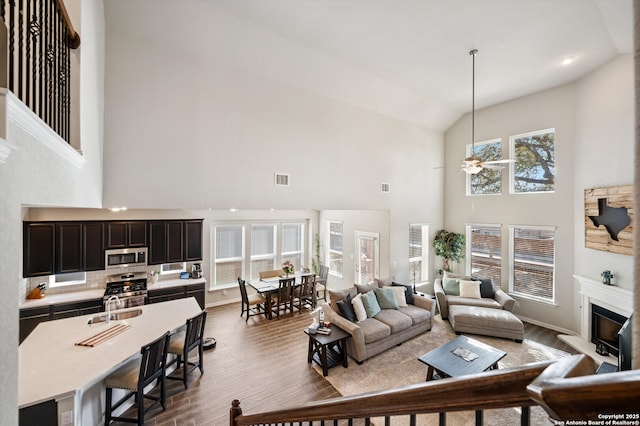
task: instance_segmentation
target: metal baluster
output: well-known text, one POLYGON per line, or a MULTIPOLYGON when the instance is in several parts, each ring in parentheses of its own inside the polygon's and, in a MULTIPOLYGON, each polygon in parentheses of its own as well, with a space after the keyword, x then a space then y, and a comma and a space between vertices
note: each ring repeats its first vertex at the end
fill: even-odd
POLYGON ((530 407, 528 406, 524 406, 522 407, 521 408, 521 426, 529 426, 530 424, 530 407))
MULTIPOLYGON (((64 139, 70 144, 71 134, 70 122, 71 112, 71 71, 70 54, 69 37, 65 37, 65 74, 66 72, 65 81, 65 86, 66 90, 65 99, 65 135, 64 139)), ((65 30, 68 34, 68 31, 65 26, 65 30)))
POLYGON ((52 8, 52 2, 48 1, 46 8, 47 27, 45 33, 47 36, 47 51, 46 55, 47 65, 45 69, 46 73, 47 86, 46 93, 47 91, 45 122, 51 127, 53 115, 52 116, 53 102, 53 69, 54 51, 52 38, 53 36, 53 18, 51 10, 52 8))
POLYGON ((45 122, 45 115, 43 110, 44 106, 44 99, 45 77, 43 71, 43 59, 46 54, 46 45, 43 31, 44 0, 39 0, 39 14, 38 21, 40 28, 40 47, 39 51, 38 60, 39 90, 38 103, 39 117, 45 122))
POLYGON ((410 417, 410 426, 416 426, 416 414, 411 414, 410 417))
POLYGON ((18 82, 17 95, 19 99, 24 100, 23 95, 23 64, 24 58, 23 54, 24 50, 24 33, 23 4, 23 0, 19 0, 18 7, 18 82))
POLYGON ((14 54, 15 36, 15 0, 10 0, 9 17, 9 39, 10 37, 9 44, 9 88, 13 93, 15 86, 14 72, 15 60, 14 54))
POLYGON ((25 42, 25 57, 24 76, 20 77, 24 79, 24 96, 23 101, 26 106, 31 108, 30 95, 30 69, 31 55, 30 20, 31 4, 31 0, 26 0, 26 11, 21 16, 22 18, 26 13, 26 17, 24 25, 24 31, 26 39, 25 42))

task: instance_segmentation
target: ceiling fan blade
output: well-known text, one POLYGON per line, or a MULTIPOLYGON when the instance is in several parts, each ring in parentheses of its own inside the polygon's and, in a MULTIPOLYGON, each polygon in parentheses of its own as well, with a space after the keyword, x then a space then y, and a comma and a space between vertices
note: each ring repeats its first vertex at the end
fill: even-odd
POLYGON ((517 161, 510 159, 504 159, 506 160, 501 160, 485 161, 484 164, 493 164, 514 163, 517 161))
POLYGON ((484 168, 488 169, 497 170, 501 170, 505 168, 505 166, 498 165, 494 164, 489 164, 485 163, 484 166, 484 168))

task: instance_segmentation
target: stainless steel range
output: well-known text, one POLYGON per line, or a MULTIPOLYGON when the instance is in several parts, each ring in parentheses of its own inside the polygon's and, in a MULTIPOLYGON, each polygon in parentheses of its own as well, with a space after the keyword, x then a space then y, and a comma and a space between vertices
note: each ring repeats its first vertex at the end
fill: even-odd
POLYGON ((147 272, 132 272, 130 273, 111 275, 107 277, 106 289, 103 298, 105 305, 105 311, 107 308, 106 304, 110 304, 109 309, 113 310, 144 305, 147 297, 147 272))

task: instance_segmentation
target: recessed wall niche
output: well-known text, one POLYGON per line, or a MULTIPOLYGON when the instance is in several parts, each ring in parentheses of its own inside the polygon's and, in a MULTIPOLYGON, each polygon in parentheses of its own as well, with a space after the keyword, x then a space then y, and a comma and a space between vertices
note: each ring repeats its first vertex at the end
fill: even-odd
POLYGON ((584 193, 585 213, 585 247, 594 249, 627 255, 632 255, 633 223, 634 214, 633 209, 633 184, 624 186, 585 189, 584 193))

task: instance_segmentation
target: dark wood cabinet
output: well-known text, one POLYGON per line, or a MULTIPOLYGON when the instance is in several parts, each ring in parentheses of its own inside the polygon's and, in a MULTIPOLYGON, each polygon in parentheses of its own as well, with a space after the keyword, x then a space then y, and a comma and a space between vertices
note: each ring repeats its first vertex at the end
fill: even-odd
POLYGON ((45 223, 23 222, 23 277, 29 277, 50 275, 54 274, 55 266, 55 223, 45 223))
POLYGON ((184 257, 183 221, 169 221, 166 223, 167 235, 166 263, 181 262, 185 260, 184 257))
POLYGON ((104 222, 87 222, 83 224, 83 244, 84 246, 83 255, 84 271, 90 271, 103 270, 105 267, 104 240, 104 222))
POLYGON ((188 220, 184 222, 185 246, 185 261, 193 261, 202 260, 202 246, 203 220, 188 220))
POLYGON ((166 251, 166 225, 164 221, 148 221, 148 227, 149 231, 148 264, 152 265, 165 263, 166 251))
POLYGON ((147 244, 147 228, 146 221, 112 221, 106 223, 107 242, 106 247, 108 249, 134 247, 145 247, 147 244))
POLYGON ((191 284, 187 285, 155 290, 149 290, 148 295, 148 303, 157 303, 189 297, 195 297, 201 308, 204 309, 205 301, 205 283, 199 283, 197 284, 191 284))
POLYGON ((19 343, 22 343, 27 336, 32 332, 39 323, 51 320, 50 319, 50 310, 49 306, 44 306, 35 308, 21 309, 19 315, 19 343))
POLYGON ((84 271, 83 258, 83 228, 82 223, 70 222, 61 222, 56 224, 56 232, 55 236, 56 242, 55 259, 56 257, 55 273, 58 274, 84 271))

